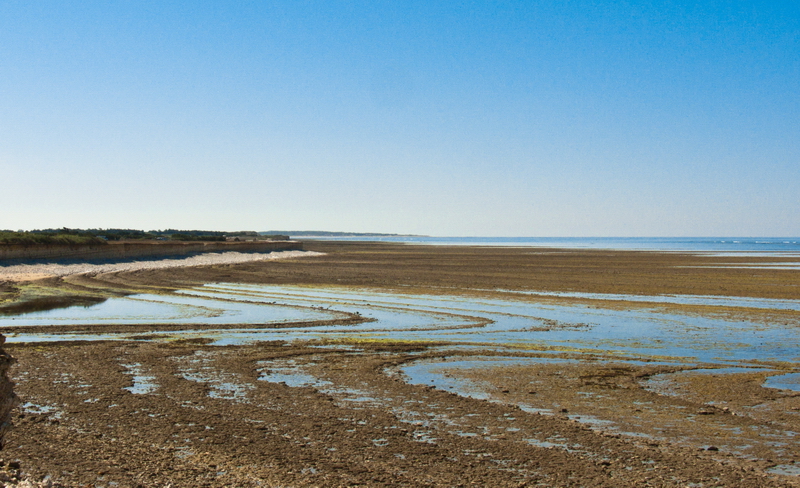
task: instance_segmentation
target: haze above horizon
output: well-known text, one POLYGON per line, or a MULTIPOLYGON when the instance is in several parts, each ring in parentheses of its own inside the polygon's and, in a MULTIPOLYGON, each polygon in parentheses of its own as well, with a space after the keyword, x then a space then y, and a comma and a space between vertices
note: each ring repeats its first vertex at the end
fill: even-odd
POLYGON ((722 1, 654 3, 648 2, 397 2, 335 1, 57 2, 0 2, 0 229, 83 228, 345 229, 349 231, 447 236, 799 236, 800 229, 800 3, 722 1))

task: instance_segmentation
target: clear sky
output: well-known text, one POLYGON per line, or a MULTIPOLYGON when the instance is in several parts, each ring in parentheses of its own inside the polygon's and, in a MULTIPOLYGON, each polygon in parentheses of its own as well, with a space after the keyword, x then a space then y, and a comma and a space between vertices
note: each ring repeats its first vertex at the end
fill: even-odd
POLYGON ((63 227, 236 230, 303 229, 454 235, 552 236, 800 236, 800 1, 782 1, 394 1, 54 1, 0 0, 0 230, 63 227))

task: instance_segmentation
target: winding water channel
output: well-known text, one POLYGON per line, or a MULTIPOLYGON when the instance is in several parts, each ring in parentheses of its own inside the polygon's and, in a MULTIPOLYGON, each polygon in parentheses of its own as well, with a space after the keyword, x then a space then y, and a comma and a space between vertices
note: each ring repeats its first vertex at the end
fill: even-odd
MULTIPOLYGON (((800 311, 800 300, 775 300, 731 297, 671 296, 652 297, 579 293, 530 293, 520 301, 518 292, 509 292, 508 299, 400 294, 345 288, 220 284, 191 288, 172 295, 138 295, 109 299, 101 304, 0 317, 0 328, 14 327, 18 333, 9 334, 8 342, 127 339, 131 335, 119 332, 109 333, 46 332, 37 327, 35 332, 18 332, 28 326, 60 326, 152 324, 152 331, 134 336, 139 340, 200 336, 212 339, 214 344, 225 345, 278 340, 390 340, 440 342, 466 347, 489 347, 533 351, 601 354, 623 360, 649 360, 733 366, 791 365, 800 362, 800 328, 780 321, 731 319, 730 310, 800 311), (308 327, 309 322, 341 319, 355 313, 369 320, 356 325, 327 325, 308 327), (704 306, 704 314, 665 308, 664 304, 704 306), (158 329, 161 324, 184 325, 184 331, 158 329), (729 316, 715 314, 714 309, 725 309, 729 316), (192 330, 192 324, 204 324, 204 330, 192 330), (225 329, 208 329, 208 325, 226 325, 225 329), (272 324, 281 328, 253 328, 272 324), (291 326, 295 322, 304 322, 302 327, 291 326)), ((771 380, 777 388, 798 389, 797 370, 771 380)))
MULTIPOLYGON (((269 341, 317 341, 325 346, 357 351, 361 342, 418 341, 435 345, 417 359, 385 370, 385 374, 401 376, 406 381, 480 399, 513 403, 526 412, 564 416, 602 430, 614 430, 636 438, 677 439, 694 446, 705 447, 705 439, 722 431, 730 439, 713 441, 728 451, 741 456, 757 456, 757 449, 770 449, 780 456, 788 456, 798 434, 794 428, 769 424, 748 426, 754 434, 738 440, 741 418, 721 415, 700 424, 696 419, 705 413, 685 412, 683 404, 636 404, 652 418, 649 425, 636 414, 623 419, 616 412, 626 397, 594 404, 592 395, 612 396, 615 392, 577 388, 570 400, 570 414, 545 394, 517 400, 497 397, 504 390, 482 376, 481 370, 497 375, 505 368, 517 368, 534 389, 549 388, 533 375, 559 374, 558 370, 587 362, 609 368, 667 366, 666 372, 647 376, 640 386, 659 395, 681 395, 674 388, 693 375, 709 375, 715 378, 745 373, 762 374, 763 387, 800 391, 800 301, 708 296, 642 296, 578 293, 556 293, 486 290, 487 296, 420 295, 341 287, 275 286, 217 283, 185 289, 173 294, 141 294, 109 299, 102 303, 0 317, 0 329, 10 343, 107 340, 158 341, 202 338, 214 345, 235 345, 269 341), (692 434, 702 425, 713 434, 692 434), (353 324, 353 317, 365 319, 353 324)), ((396 405, 367 387, 335 384, 314 372, 314 361, 301 363, 292 358, 259 363, 260 380, 314 388, 346 404, 386 403, 401 420, 413 423, 423 434, 429 418, 401 402, 396 405)), ((208 384, 211 397, 243 402, 252 386, 238 380, 236 376, 209 368, 214 352, 199 351, 182 375, 186 380, 208 384)), ((131 394, 151 394, 161 386, 141 364, 126 362, 120 364, 132 378, 131 394)), ((528 442, 574 449, 555 440, 531 438, 528 442)), ((774 473, 795 475, 793 463, 775 466, 774 473)), ((45 407, 26 403, 26 412, 45 407)), ((745 414, 763 407, 743 407, 745 414)), ((465 430, 458 435, 479 435, 465 430)))

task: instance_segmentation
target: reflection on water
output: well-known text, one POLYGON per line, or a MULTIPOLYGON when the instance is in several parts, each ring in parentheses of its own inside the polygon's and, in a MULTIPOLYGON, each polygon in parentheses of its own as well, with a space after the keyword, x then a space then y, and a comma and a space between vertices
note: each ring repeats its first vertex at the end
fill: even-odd
POLYGON ((55 295, 57 296, 41 297, 30 299, 20 302, 14 302, 6 304, 0 304, 0 315, 11 316, 19 316, 32 313, 53 310, 62 310, 74 307, 80 307, 87 308, 103 302, 107 299, 102 297, 71 295, 55 295))
POLYGON ((327 320, 333 318, 338 318, 337 314, 306 308, 289 307, 278 304, 259 304, 225 301, 211 298, 199 299, 191 296, 138 294, 127 297, 111 298, 93 306, 64 308, 26 313, 2 318, 0 322, 0 327, 38 326, 45 325, 89 325, 176 324, 259 324, 295 321, 327 320))
MULTIPOLYGON (((620 307, 618 302, 641 302, 701 305, 710 312, 740 308, 774 310, 789 314, 800 309, 800 300, 768 300, 745 298, 689 296, 640 297, 627 295, 532 292, 522 301, 519 292, 509 292, 509 299, 384 293, 350 288, 213 284, 180 291, 173 295, 140 295, 111 299, 91 307, 37 312, 11 317, 0 317, 0 327, 92 324, 97 325, 154 324, 149 333, 44 333, 42 328, 9 336, 9 342, 74 340, 161 340, 207 338, 217 345, 232 345, 263 341, 315 341, 351 344, 361 341, 414 341, 429 342, 478 354, 467 358, 427 359, 408 363, 397 369, 409 382, 431 386, 470 397, 489 400, 497 399, 495 387, 454 375, 452 371, 540 364, 576 364, 579 358, 642 365, 668 365, 691 370, 650 376, 647 389, 669 395, 675 379, 711 373, 722 375, 756 371, 770 375, 763 386, 800 391, 800 328, 761 319, 736 321, 721 319, 722 314, 699 315, 658 308, 620 307), (356 313, 370 321, 346 325, 329 325, 331 319, 344 318, 356 313), (162 330, 160 324, 185 324, 186 331, 162 330), (286 322, 281 329, 261 329, 253 326, 286 322), (491 356, 503 352, 524 352, 527 357, 491 356), (326 321, 326 325, 307 327, 295 322, 326 321), (219 325, 211 330, 193 329, 192 324, 219 325), (615 301, 614 308, 602 308, 607 301, 615 301)), ((418 405, 405 398, 388 398, 385 392, 356 385, 336 385, 312 370, 316 358, 302 365, 289 358, 258 362, 259 380, 317 389, 349 408, 360 408, 379 403, 388 406, 401 422, 412 425, 419 442, 436 442, 431 425, 438 424, 459 435, 490 437, 496 434, 483 432, 480 422, 467 426, 464 418, 453 418, 429 405, 418 405)), ((179 359, 182 378, 206 385, 214 398, 249 404, 254 386, 239 375, 216 370, 214 352, 198 351, 195 355, 179 359)), ((133 379, 132 393, 147 394, 159 386, 136 364, 123 364, 133 379)), ((560 415, 559 411, 524 397, 518 405, 522 411, 560 415)), ((603 430, 613 430, 606 420, 585 414, 565 416, 603 430)), ((764 444, 792 442, 793 432, 763 431, 764 444)), ((529 443, 579 450, 559 439, 526 437, 529 443)), ((730 443, 719 445, 735 453, 749 448, 730 443)), ((780 466, 781 472, 792 474, 790 467, 780 466)), ((656 411, 640 405, 640 409, 655 415, 656 411)), ((664 439, 674 426, 665 426, 664 439)), ((638 432, 619 432, 628 435, 644 435, 638 432)), ((689 423, 697 415, 686 414, 689 423)))
POLYGON ((765 382, 764 386, 771 388, 800 391, 800 373, 787 373, 787 374, 771 376, 765 382))
MULTIPOLYGON (((176 295, 136 295, 124 298, 113 298, 92 307, 32 313, 17 317, 0 317, 0 326, 87 324, 188 324, 242 325, 238 328, 219 330, 160 331, 154 326, 152 336, 209 337, 217 344, 235 344, 274 340, 383 340, 430 341, 460 344, 595 353, 625 357, 674 358, 694 362, 725 362, 731 365, 752 360, 795 363, 800 356, 800 330, 782 324, 728 321, 712 317, 642 309, 618 310, 601 308, 588 302, 577 304, 549 296, 541 303, 532 295, 530 301, 396 294, 340 288, 213 284, 185 290, 176 295), (278 329, 252 329, 246 325, 321 320, 343 317, 346 313, 356 313, 373 321, 352 325, 328 325, 317 327, 289 327, 278 329)), ((800 309, 800 301, 704 297, 662 297, 680 303, 702 303, 708 305, 758 307, 786 310, 800 309)), ((9 336, 9 342, 33 342, 41 340, 82 340, 125 338, 126 334, 26 333, 9 336)), ((603 300, 635 300, 642 298, 622 295, 558 294, 563 296, 603 300)))
POLYGON ((497 290, 512 293, 517 293, 536 296, 547 297, 569 298, 633 302, 658 303, 684 305, 719 306, 739 308, 750 308, 800 311, 800 300, 789 300, 742 297, 734 297, 699 295, 643 295, 565 292, 554 292, 497 290))
POLYGON ((142 365, 139 363, 134 363, 130 364, 120 364, 126 369, 126 373, 132 376, 133 385, 129 387, 123 388, 133 394, 148 394, 157 390, 159 385, 155 381, 155 376, 145 374, 142 365))

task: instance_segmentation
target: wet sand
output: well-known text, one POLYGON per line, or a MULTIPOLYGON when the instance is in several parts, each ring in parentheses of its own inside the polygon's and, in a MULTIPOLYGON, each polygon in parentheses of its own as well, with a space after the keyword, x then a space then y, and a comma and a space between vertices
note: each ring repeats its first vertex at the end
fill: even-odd
POLYGON ((800 263, 800 257, 724 256, 700 254, 561 249, 424 246, 375 243, 309 242, 304 243, 304 250, 325 253, 315 258, 274 263, 266 269, 257 263, 243 264, 235 267, 188 268, 142 273, 126 273, 123 280, 111 276, 104 278, 116 286, 130 286, 134 284, 155 284, 179 287, 209 281, 233 281, 250 283, 339 285, 443 293, 472 293, 476 290, 508 289, 515 290, 571 291, 644 295, 673 294, 710 295, 797 299, 800 295, 799 270, 743 268, 739 266, 800 263))
MULTIPOLYGON (((659 383, 660 374, 680 372, 681 366, 617 364, 608 357, 555 364, 521 364, 468 369, 449 367, 452 361, 500 354, 490 348, 465 350, 455 345, 374 341, 295 343, 272 342, 240 346, 211 346, 197 338, 190 341, 148 342, 123 341, 8 345, 8 351, 19 359, 13 373, 24 406, 1 456, 18 460, 34 478, 46 475, 72 486, 236 486, 800 486, 797 476, 782 476, 800 462, 790 432, 800 432, 800 393, 761 387, 767 373, 754 370, 719 377, 687 373, 659 383), (443 376, 480 385, 485 399, 469 398, 456 389, 409 383, 402 369, 423 359, 439 365, 443 376)), ((344 243, 310 243, 305 248, 326 254, 294 260, 75 275, 48 285, 75 293, 162 292, 208 282, 353 286, 389 291, 491 297, 499 290, 653 294, 667 293, 797 299, 800 274, 797 270, 718 268, 732 262, 783 262, 782 258, 738 258, 662 253, 520 249, 455 248, 344 243)), ((797 327, 797 311, 716 311, 765 321, 786 320, 789 327, 797 327)), ((644 306, 610 300, 608 307, 644 306)), ((518 351, 517 357, 537 357, 533 352, 518 351)), ((518 300, 534 299, 519 292, 518 300)))

